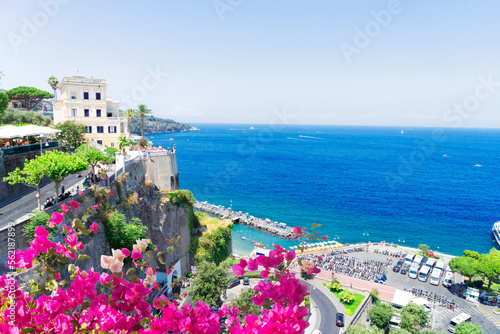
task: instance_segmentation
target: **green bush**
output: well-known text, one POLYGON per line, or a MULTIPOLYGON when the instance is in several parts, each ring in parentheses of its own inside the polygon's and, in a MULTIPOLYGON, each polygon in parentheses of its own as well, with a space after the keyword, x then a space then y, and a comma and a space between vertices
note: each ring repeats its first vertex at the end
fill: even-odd
POLYGON ((128 223, 125 214, 116 213, 112 213, 111 216, 107 222, 105 228, 105 233, 112 249, 118 249, 125 248, 132 250, 133 246, 137 240, 145 238, 147 234, 147 227, 143 225, 140 219, 134 217, 128 223))
POLYGON ((40 211, 35 211, 33 216, 25 225, 23 229, 23 235, 28 239, 26 240, 31 241, 34 239, 35 229, 39 226, 44 226, 49 233, 49 239, 53 241, 53 235, 56 231, 58 227, 50 228, 48 227, 51 217, 48 213, 40 211))
POLYGON ((231 231, 234 224, 230 224, 226 227, 219 227, 214 230, 210 233, 204 235, 198 239, 198 244, 196 248, 196 252, 195 257, 196 261, 200 262, 204 261, 213 262, 217 265, 227 259, 229 255, 228 249, 228 245, 231 238, 231 231))
POLYGON ((349 316, 353 315, 355 313, 350 309, 346 309, 345 314, 349 316))
POLYGON ((475 288, 480 289, 482 289, 484 284, 484 281, 482 280, 475 280, 473 283, 475 288))
POLYGON ((192 194, 189 190, 178 190, 167 193, 167 196, 170 202, 175 205, 179 207, 184 207, 188 204, 192 206, 196 201, 192 194))
POLYGON ((341 302, 345 304, 351 304, 354 300, 354 293, 351 291, 347 291, 343 290, 339 295, 341 302))

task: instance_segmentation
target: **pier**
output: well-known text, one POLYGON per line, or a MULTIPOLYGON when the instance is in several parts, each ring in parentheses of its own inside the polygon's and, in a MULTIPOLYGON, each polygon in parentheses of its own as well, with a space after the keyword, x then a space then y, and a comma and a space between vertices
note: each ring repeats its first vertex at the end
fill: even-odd
POLYGON ((293 232, 293 227, 290 227, 283 223, 274 222, 268 219, 263 219, 252 216, 247 213, 237 212, 233 211, 232 209, 221 206, 210 204, 206 202, 197 202, 193 206, 194 209, 205 213, 217 216, 223 219, 229 219, 236 224, 244 224, 254 228, 263 230, 264 231, 278 236, 283 238, 292 239, 296 239, 297 237, 293 232))

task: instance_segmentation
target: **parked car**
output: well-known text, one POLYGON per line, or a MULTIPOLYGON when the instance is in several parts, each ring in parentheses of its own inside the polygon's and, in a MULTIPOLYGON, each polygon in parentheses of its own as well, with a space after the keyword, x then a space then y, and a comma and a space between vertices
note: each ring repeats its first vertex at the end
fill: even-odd
POLYGON ((344 315, 341 313, 337 313, 336 316, 336 325, 339 327, 344 327, 344 315))
POLYGON ((410 264, 405 262, 401 269, 400 273, 404 275, 406 275, 409 269, 410 265, 410 264))
POLYGON ((269 278, 267 278, 263 280, 265 283, 270 283, 271 281, 271 279, 269 278))
POLYGON ((394 273, 395 272, 399 272, 400 271, 404 261, 403 259, 400 259, 397 263, 393 268, 394 273))
POLYGON ((243 280, 243 285, 250 285, 250 282, 248 277, 244 277, 243 280))
POLYGON ((236 277, 232 279, 231 280, 228 285, 228 289, 229 289, 236 286, 240 284, 240 279, 236 277))

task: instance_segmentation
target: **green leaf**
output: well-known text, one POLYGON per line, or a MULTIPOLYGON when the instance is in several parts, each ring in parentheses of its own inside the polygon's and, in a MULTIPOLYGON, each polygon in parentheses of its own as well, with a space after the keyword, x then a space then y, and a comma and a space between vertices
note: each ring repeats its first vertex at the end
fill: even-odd
POLYGON ((30 287, 31 292, 35 292, 39 291, 39 286, 37 282, 35 280, 31 279, 30 279, 28 283, 30 287))
POLYGON ((175 245, 179 247, 182 247, 180 243, 178 242, 176 242, 175 245))
POLYGON ((161 257, 158 257, 159 262, 163 265, 167 265, 166 264, 164 260, 162 255, 161 257))
POLYGON ((135 275, 131 275, 130 278, 130 279, 133 283, 137 283, 138 279, 139 278, 135 275))
POLYGON ((85 221, 86 222, 90 216, 90 214, 86 213, 82 216, 82 221, 85 221))
POLYGON ((78 259, 90 259, 91 257, 87 255, 81 254, 78 256, 78 259))
POLYGON ((147 251, 147 255, 150 257, 152 257, 152 255, 151 251, 147 251))
POLYGON ((69 262, 69 259, 65 256, 62 254, 58 254, 56 257, 57 260, 62 263, 65 264, 69 262))
POLYGON ((136 269, 135 268, 131 268, 127 270, 126 275, 128 276, 133 273, 136 269))
POLYGON ((35 333, 35 329, 31 328, 27 328, 23 329, 22 333, 24 334, 25 333, 35 333))
POLYGON ((113 276, 117 277, 118 278, 122 278, 122 272, 116 272, 112 274, 114 275, 113 276))
POLYGON ((46 287, 51 291, 53 291, 57 289, 59 285, 57 281, 53 278, 51 279, 46 280, 46 287))
POLYGON ((173 251, 173 246, 169 246, 168 248, 167 246, 167 251, 168 253, 172 253, 173 251))
POLYGON ((68 272, 72 274, 74 274, 76 270, 76 268, 74 264, 69 264, 68 268, 68 272))
POLYGON ((53 247, 51 247, 46 254, 45 258, 47 259, 52 256, 55 252, 57 250, 53 247))

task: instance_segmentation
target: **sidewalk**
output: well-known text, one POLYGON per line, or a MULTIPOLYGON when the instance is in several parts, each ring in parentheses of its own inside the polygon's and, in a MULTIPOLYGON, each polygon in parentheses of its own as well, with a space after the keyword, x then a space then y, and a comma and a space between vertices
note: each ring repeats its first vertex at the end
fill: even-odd
POLYGON ((315 329, 318 329, 319 325, 321 322, 321 315, 319 311, 318 313, 318 308, 314 302, 314 301, 311 297, 310 301, 311 305, 310 306, 310 314, 311 314, 308 321, 311 325, 305 330, 305 334, 312 334, 315 329))

